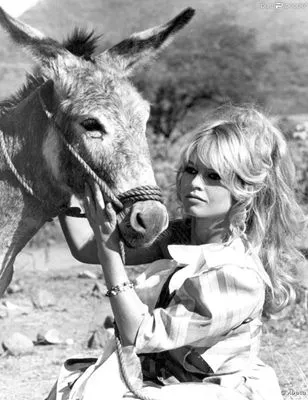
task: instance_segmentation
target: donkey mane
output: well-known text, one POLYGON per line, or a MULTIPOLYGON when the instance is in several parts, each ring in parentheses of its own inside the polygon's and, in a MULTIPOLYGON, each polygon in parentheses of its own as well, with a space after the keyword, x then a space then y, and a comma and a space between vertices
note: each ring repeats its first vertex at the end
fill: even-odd
POLYGON ((4 100, 0 101, 0 117, 11 111, 13 109, 23 100, 29 96, 33 91, 43 83, 44 83, 45 79, 41 76, 36 76, 31 74, 27 74, 26 79, 27 77, 26 83, 14 94, 9 98, 4 100))
MULTIPOLYGON (((72 33, 63 41, 62 46, 76 56, 84 59, 88 61, 94 62, 92 58, 98 45, 98 42, 102 35, 94 35, 94 30, 88 31, 86 29, 75 27, 72 33)), ((17 90, 17 92, 7 99, 1 100, 0 103, 0 117, 7 113, 16 107, 20 102, 26 98, 43 83, 44 83, 46 79, 39 75, 27 74, 25 84, 17 90)))
POLYGON ((77 56, 85 59, 85 60, 94 62, 92 58, 98 45, 98 42, 102 35, 94 35, 94 30, 88 31, 82 28, 75 27, 73 31, 63 43, 62 43, 65 48, 73 54, 77 56))

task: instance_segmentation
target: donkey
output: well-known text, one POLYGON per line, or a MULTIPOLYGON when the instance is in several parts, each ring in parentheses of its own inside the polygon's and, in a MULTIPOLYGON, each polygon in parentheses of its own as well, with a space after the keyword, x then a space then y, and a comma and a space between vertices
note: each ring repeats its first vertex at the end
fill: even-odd
MULTIPOLYGON (((63 45, 7 14, 0 7, 0 23, 14 41, 29 52, 37 62, 35 72, 28 76, 25 86, 15 95, 0 104, 0 255, 0 297, 12 279, 14 261, 17 255, 35 233, 49 220, 67 209, 72 193, 81 199, 84 195, 84 183, 89 177, 89 171, 109 188, 109 196, 114 193, 113 200, 120 194, 141 186, 155 185, 145 133, 147 120, 149 116, 149 106, 129 80, 140 66, 150 62, 178 31, 188 23, 195 12, 189 7, 166 24, 134 34, 116 45, 98 54, 93 51, 84 51, 76 43, 63 45), (87 171, 81 163, 80 159, 89 167, 87 171)), ((159 200, 143 200, 137 197, 137 202, 128 201, 118 216, 120 231, 127 245, 135 247, 149 245, 165 229, 168 222, 167 210, 159 200)))

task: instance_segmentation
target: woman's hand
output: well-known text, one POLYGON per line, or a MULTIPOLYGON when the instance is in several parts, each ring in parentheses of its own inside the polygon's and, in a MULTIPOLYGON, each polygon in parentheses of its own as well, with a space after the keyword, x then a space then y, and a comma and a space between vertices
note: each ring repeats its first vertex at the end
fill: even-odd
POLYGON ((117 221, 116 214, 110 202, 106 203, 99 187, 94 181, 91 186, 87 183, 85 183, 85 200, 84 204, 87 217, 95 235, 98 249, 98 253, 105 252, 109 250, 119 251, 119 235, 117 227, 117 221))
MULTIPOLYGON (((119 235, 117 227, 117 220, 115 211, 110 203, 105 204, 103 196, 97 184, 86 184, 85 191, 85 211, 96 238, 98 253, 98 257, 101 264, 105 280, 106 286, 109 290, 117 286, 129 281, 129 278, 121 257, 119 242, 119 235)), ((123 345, 133 345, 140 325, 144 317, 147 308, 141 301, 134 290, 125 290, 109 298, 123 345)))

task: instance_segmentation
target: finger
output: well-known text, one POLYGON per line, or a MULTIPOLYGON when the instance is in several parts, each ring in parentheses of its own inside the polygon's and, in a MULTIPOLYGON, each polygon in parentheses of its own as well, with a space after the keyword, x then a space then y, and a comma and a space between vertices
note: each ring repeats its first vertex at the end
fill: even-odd
POLYGON ((116 224, 116 213, 111 203, 109 201, 106 205, 106 214, 109 222, 113 224, 116 224))
POLYGON ((97 206, 98 204, 103 211, 105 208, 105 203, 104 198, 102 194, 101 190, 99 186, 96 182, 93 182, 92 187, 94 192, 94 196, 97 206))
POLYGON ((95 203, 91 189, 88 183, 86 181, 85 186, 85 204, 89 214, 93 216, 95 215, 96 211, 95 203))

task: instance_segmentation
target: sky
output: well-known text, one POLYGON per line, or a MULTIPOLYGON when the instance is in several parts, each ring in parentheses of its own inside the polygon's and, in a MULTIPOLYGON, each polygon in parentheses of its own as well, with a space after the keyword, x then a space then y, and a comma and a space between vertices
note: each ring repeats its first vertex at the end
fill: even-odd
POLYGON ((0 0, 0 6, 7 12, 14 17, 18 17, 41 0, 0 0))

